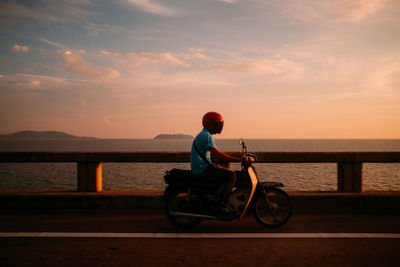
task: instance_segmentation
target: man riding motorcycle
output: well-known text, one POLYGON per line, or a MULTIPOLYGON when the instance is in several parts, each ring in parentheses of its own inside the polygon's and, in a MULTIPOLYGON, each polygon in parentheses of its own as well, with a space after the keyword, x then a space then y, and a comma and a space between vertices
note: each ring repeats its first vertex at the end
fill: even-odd
POLYGON ((163 197, 165 213, 168 220, 177 227, 186 229, 195 227, 203 220, 220 220, 227 221, 240 220, 244 215, 252 213, 258 223, 266 227, 279 227, 288 221, 291 215, 291 206, 289 197, 286 192, 280 189, 284 184, 277 182, 261 182, 253 165, 257 160, 257 156, 247 152, 247 147, 242 139, 239 140, 242 147, 242 153, 232 155, 219 151, 214 142, 212 135, 221 133, 224 121, 221 115, 215 112, 207 112, 202 119, 204 128, 196 137, 191 148, 191 171, 173 168, 165 173, 164 178, 166 185, 163 197), (232 171, 215 164, 216 159, 227 162, 242 162, 240 171, 232 171))
POLYGON ((215 163, 215 161, 232 162, 240 162, 243 160, 247 160, 247 156, 240 157, 232 156, 220 151, 215 144, 212 135, 221 133, 223 128, 224 122, 222 115, 216 112, 209 112, 204 115, 202 121, 203 129, 195 138, 191 149, 191 153, 190 157, 191 161, 191 172, 198 178, 198 182, 203 183, 212 183, 221 184, 223 188, 219 191, 221 204, 224 209, 230 209, 224 205, 234 185, 236 180, 236 176, 234 172, 215 163))

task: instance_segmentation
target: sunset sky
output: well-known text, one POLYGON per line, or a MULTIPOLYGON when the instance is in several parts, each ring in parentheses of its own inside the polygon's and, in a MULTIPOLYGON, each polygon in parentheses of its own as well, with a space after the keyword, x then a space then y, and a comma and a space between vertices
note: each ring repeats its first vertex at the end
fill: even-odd
POLYGON ((225 127, 221 138, 400 138, 400 1, 395 0, 169 0, 44 0, 40 1, 0 1, 0 134, 26 130, 55 130, 81 136, 94 136, 102 138, 151 138, 161 133, 179 133, 195 135, 201 130, 201 116, 208 111, 219 111, 225 118, 225 127))

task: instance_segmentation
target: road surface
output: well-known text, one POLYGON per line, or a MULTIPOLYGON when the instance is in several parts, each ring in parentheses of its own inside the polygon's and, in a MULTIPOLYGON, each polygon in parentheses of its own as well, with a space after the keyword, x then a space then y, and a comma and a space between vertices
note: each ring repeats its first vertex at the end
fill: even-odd
POLYGON ((252 217, 246 217, 241 221, 231 222, 205 221, 196 228, 189 231, 182 231, 172 226, 161 213, 156 211, 112 210, 41 210, 39 211, 3 211, 0 215, 0 266, 247 266, 399 266, 400 258, 400 213, 383 214, 371 213, 354 214, 350 213, 330 214, 294 214, 286 225, 276 229, 268 229, 258 225, 252 217))

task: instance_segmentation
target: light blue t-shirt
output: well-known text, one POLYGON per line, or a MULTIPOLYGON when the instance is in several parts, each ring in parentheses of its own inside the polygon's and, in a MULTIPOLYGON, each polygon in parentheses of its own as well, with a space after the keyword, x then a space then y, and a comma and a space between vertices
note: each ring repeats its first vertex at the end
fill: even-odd
POLYGON ((213 138, 210 133, 207 129, 203 128, 203 129, 196 137, 194 141, 198 149, 202 154, 204 156, 205 156, 209 163, 205 162, 202 158, 198 153, 193 145, 192 145, 190 158, 191 162, 191 169, 192 173, 196 175, 200 174, 206 169, 210 162, 212 164, 209 148, 216 148, 213 138))

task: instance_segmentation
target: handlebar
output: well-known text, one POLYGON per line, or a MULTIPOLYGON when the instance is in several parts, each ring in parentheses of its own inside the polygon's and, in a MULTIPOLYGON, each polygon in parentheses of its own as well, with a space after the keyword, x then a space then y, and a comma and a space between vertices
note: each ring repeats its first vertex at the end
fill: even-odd
POLYGON ((257 158, 255 154, 247 153, 246 153, 242 155, 243 163, 253 163, 257 161, 257 158))
POLYGON ((239 142, 242 147, 242 163, 246 163, 249 164, 253 163, 257 161, 257 158, 255 154, 248 153, 247 150, 247 146, 242 138, 238 140, 240 141, 239 142))

